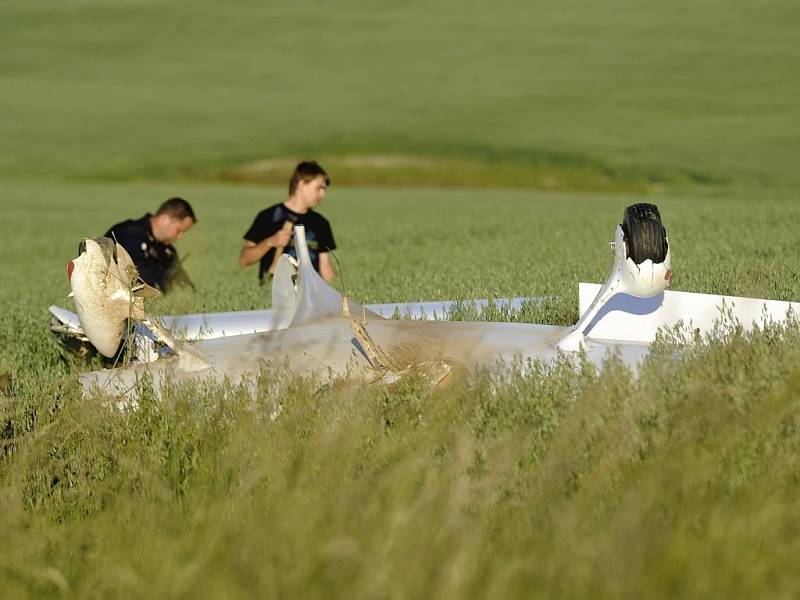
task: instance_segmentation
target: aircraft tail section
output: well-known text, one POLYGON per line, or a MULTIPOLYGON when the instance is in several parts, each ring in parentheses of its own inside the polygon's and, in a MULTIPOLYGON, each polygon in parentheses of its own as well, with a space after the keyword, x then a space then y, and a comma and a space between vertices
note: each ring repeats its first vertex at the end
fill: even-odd
POLYGON ((317 273, 312 264, 309 254, 305 236, 305 228, 299 224, 294 227, 295 243, 298 249, 299 263, 297 269, 297 287, 296 308, 290 325, 297 325, 332 316, 347 316, 351 315, 360 317, 365 314, 374 319, 384 319, 380 315, 367 310, 362 306, 352 302, 330 285, 317 273))

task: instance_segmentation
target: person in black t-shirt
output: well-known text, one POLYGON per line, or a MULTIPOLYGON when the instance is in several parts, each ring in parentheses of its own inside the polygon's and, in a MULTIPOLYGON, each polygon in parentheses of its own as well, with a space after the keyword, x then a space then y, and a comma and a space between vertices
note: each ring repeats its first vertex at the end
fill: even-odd
POLYGON ((327 282, 334 280, 335 272, 329 253, 336 248, 335 242, 329 222, 314 210, 325 196, 326 190, 330 183, 329 177, 319 164, 313 161, 305 161, 297 165, 290 180, 288 200, 270 207, 258 213, 244 237, 245 242, 239 257, 239 263, 243 268, 259 261, 259 280, 263 283, 266 276, 271 275, 270 269, 276 256, 284 252, 297 258, 291 227, 295 224, 304 225, 309 253, 314 267, 327 282))
POLYGON ((130 219, 112 226, 104 236, 114 239, 128 252, 144 282, 165 292, 169 289, 171 283, 182 282, 192 284, 180 266, 177 251, 171 243, 180 239, 196 222, 195 214, 188 202, 181 198, 170 198, 161 205, 154 215, 148 213, 136 220, 130 219))

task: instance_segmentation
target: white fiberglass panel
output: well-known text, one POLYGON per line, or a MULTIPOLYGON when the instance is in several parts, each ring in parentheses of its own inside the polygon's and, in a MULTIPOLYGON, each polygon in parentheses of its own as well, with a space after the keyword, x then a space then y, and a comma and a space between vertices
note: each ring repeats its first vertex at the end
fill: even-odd
MULTIPOLYGON (((787 311, 792 310, 796 315, 800 315, 800 303, 740 297, 673 291, 665 291, 651 298, 638 298, 624 294, 614 295, 589 326, 585 334, 591 338, 650 343, 654 340, 657 330, 662 327, 672 327, 681 322, 702 334, 712 331, 715 323, 727 313, 739 321, 747 331, 755 324, 762 324, 765 318, 778 323, 786 319, 787 311)), ((601 288, 599 284, 579 283, 579 309, 582 315, 590 305, 601 288)))

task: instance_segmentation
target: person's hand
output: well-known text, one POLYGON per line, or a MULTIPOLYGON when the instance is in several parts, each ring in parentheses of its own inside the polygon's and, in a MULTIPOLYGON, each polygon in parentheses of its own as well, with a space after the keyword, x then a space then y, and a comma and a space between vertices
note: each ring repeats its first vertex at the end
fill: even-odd
POLYGON ((290 241, 292 233, 289 231, 280 230, 274 234, 269 238, 271 247, 286 247, 290 241))

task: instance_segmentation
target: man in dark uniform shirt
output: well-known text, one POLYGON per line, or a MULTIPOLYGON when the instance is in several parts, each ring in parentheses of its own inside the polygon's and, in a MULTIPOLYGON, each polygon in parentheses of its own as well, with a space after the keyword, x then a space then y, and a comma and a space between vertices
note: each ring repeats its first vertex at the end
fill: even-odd
POLYGON ((196 222, 195 214, 187 201, 177 197, 166 200, 158 209, 154 215, 148 213, 139 219, 125 221, 112 226, 105 236, 116 240, 128 252, 144 282, 165 292, 168 291, 171 275, 179 265, 178 254, 172 243, 180 239, 185 232, 196 222))
POLYGON ((313 161, 298 163, 290 180, 288 200, 270 207, 260 212, 244 236, 245 242, 239 257, 240 266, 245 267, 259 261, 259 280, 263 282, 268 273, 277 249, 285 249, 286 253, 297 258, 296 250, 290 228, 285 223, 302 225, 305 227, 306 239, 313 266, 327 282, 333 281, 335 273, 329 252, 336 248, 330 225, 326 219, 314 211, 324 197, 327 188, 330 184, 329 176, 319 164, 313 161))

